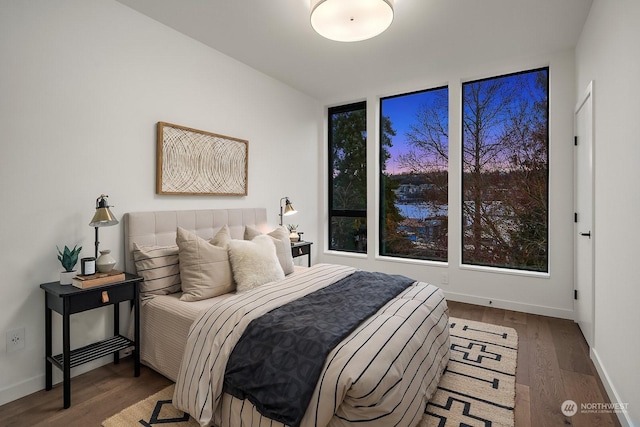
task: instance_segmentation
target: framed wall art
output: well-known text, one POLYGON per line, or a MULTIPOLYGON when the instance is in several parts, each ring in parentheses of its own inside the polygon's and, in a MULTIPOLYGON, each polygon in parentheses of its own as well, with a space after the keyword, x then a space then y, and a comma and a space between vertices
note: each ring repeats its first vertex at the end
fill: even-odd
POLYGON ((157 133, 156 194, 244 196, 248 194, 248 141, 164 122, 157 122, 157 133))

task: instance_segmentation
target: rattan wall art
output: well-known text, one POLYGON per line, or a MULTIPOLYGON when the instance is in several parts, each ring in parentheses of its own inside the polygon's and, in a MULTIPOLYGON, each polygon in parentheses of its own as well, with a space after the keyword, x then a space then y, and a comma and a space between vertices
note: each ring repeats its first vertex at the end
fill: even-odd
POLYGON ((158 122, 157 129, 157 169, 156 190, 157 194, 206 195, 242 196, 248 195, 248 141, 164 122, 158 122))

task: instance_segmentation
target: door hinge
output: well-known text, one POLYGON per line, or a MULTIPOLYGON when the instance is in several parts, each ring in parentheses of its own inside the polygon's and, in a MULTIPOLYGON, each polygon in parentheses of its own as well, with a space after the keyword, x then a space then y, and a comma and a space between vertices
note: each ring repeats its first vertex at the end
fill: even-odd
POLYGON ((578 298, 578 290, 574 290, 574 300, 577 300, 578 298))
POLYGON ((576 213, 574 213, 574 223, 577 223, 578 221, 578 214, 576 213))
POLYGON ((578 137, 576 136, 574 136, 574 146, 577 146, 578 144, 578 137))

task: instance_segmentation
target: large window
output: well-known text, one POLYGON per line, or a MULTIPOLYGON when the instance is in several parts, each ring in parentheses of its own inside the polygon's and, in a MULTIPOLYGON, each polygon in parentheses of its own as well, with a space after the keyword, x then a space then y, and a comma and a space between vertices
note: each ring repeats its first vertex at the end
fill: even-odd
POLYGON ((542 272, 548 272, 548 67, 544 68, 515 74, 465 83, 462 88, 462 174, 462 263, 542 272))
POLYGON ((448 89, 446 87, 380 99, 380 255, 439 261, 447 261, 448 227, 448 89))
POLYGON ((330 108, 328 112, 329 174, 329 249, 344 251, 366 253, 367 247, 367 187, 366 142, 367 138, 366 125, 366 103, 362 102, 343 106, 330 108))

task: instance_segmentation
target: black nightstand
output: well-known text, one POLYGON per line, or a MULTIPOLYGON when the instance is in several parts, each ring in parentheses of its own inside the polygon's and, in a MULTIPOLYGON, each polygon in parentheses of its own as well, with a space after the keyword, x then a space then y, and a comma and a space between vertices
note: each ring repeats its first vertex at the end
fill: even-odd
POLYGON ((293 258, 306 255, 308 256, 308 268, 311 264, 310 247, 314 243, 306 241, 300 241, 291 244, 292 256, 293 258))
POLYGON ((139 284, 143 279, 136 275, 125 273, 125 280, 100 286, 84 289, 78 288, 71 285, 62 285, 58 282, 43 283, 39 286, 45 291, 45 317, 46 339, 45 347, 46 390, 52 390, 52 365, 63 371, 63 384, 64 408, 69 408, 71 402, 70 383, 71 377, 69 372, 72 368, 107 355, 113 354, 115 364, 119 362, 119 351, 134 346, 134 374, 137 378, 140 374, 140 353, 138 348, 140 340, 139 305, 139 284), (114 305, 114 336, 96 343, 72 350, 70 348, 70 315, 108 305, 114 305), (134 342, 120 334, 119 327, 119 302, 130 301, 134 309, 134 342), (52 356, 52 310, 62 315, 63 321, 63 354, 52 356))

